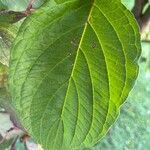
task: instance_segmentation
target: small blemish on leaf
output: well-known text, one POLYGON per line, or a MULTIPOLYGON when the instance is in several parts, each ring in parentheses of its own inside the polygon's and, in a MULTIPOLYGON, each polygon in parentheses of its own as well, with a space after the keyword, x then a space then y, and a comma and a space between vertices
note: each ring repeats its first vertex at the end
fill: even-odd
POLYGON ((78 45, 78 41, 75 37, 74 39, 72 39, 71 43, 73 46, 77 46, 78 45))
POLYGON ((97 46, 95 42, 92 43, 92 47, 93 49, 97 48, 97 46))

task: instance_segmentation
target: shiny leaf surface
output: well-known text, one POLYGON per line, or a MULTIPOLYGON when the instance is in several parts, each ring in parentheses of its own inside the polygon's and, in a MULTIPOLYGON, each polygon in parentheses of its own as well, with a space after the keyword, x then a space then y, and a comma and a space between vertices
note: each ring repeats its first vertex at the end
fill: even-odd
POLYGON ((24 22, 16 39, 12 49, 10 67, 10 88, 14 105, 21 120, 25 127, 34 138, 42 145, 44 150, 61 150, 81 149, 85 147, 91 147, 104 136, 112 124, 116 119, 118 115, 120 106, 124 102, 133 86, 138 72, 138 67, 137 63, 140 52, 140 41, 138 28, 133 17, 127 9, 121 4, 120 0, 82 0, 51 0, 32 15, 24 22))

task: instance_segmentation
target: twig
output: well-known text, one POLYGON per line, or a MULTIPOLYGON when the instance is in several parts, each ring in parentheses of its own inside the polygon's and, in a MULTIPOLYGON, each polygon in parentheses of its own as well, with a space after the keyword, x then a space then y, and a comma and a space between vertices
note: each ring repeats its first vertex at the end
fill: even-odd
POLYGON ((15 145, 19 137, 20 136, 17 136, 12 144, 10 148, 10 150, 15 150, 15 145))
POLYGON ((25 150, 28 150, 28 147, 26 141, 24 141, 24 144, 25 150))
POLYGON ((34 0, 30 0, 26 10, 29 11, 33 8, 33 3, 36 1, 34 0))
POLYGON ((136 18, 139 19, 137 18, 141 17, 142 13, 142 11, 145 5, 148 1, 149 0, 135 0, 135 4, 133 10, 132 11, 136 18))
POLYGON ((143 38, 142 42, 147 43, 149 43, 150 45, 150 40, 144 39, 143 38))
POLYGON ((25 134, 21 137, 21 141, 23 142, 25 149, 26 150, 28 150, 27 141, 30 137, 29 135, 25 134))
POLYGON ((33 10, 34 12, 33 6, 33 2, 34 4, 35 0, 30 0, 28 5, 25 11, 24 10, 24 14, 27 16, 30 15, 33 10))
POLYGON ((150 6, 144 14, 143 13, 144 6, 148 3, 148 0, 136 0, 135 3, 134 7, 132 11, 139 25, 141 32, 144 30, 148 23, 150 19, 150 6))
POLYGON ((144 14, 141 19, 141 21, 139 25, 140 25, 141 31, 143 31, 148 24, 150 20, 150 5, 147 10, 144 14))

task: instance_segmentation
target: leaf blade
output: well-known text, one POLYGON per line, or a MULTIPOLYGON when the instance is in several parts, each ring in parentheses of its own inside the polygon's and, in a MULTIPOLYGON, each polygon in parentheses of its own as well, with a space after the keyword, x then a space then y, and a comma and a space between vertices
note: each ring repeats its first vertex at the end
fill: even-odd
POLYGON ((123 16, 126 24, 127 32, 132 29, 127 27, 135 26, 136 34, 138 34, 138 29, 132 17, 128 12, 127 17, 123 14, 126 10, 121 4, 121 2, 107 1, 92 1, 90 0, 86 3, 77 1, 68 1, 59 3, 52 1, 38 11, 26 20, 19 35, 16 40, 13 48, 11 65, 10 80, 11 90, 15 100, 14 103, 26 127, 29 131, 44 147, 44 149, 50 149, 53 144, 53 149, 70 149, 89 147, 96 143, 106 132, 117 116, 120 106, 127 96, 132 87, 129 83, 131 77, 136 78, 136 73, 130 74, 131 68, 137 68, 137 61, 140 53, 135 51, 140 49, 139 41, 139 36, 133 37, 133 31, 131 36, 127 33, 120 31, 123 16), (132 44, 138 46, 133 53, 130 53, 127 57, 127 47, 131 52, 132 44), (109 14, 115 11, 115 18, 120 18, 119 26, 114 20, 114 16, 109 14), (125 42, 128 36, 131 45, 125 42), (110 12, 107 13, 106 8, 110 7, 110 12), (135 66, 130 63, 135 61, 135 66), (115 10, 116 6, 121 10, 115 10), (32 44, 32 51, 29 50, 32 44), (43 111, 43 115, 38 113, 43 111), (132 19, 128 22, 128 18, 132 19), (135 58, 135 54, 139 54, 135 58), (32 41, 28 41, 32 38, 32 41), (25 52, 23 48, 26 48, 25 52), (132 22, 130 26, 129 23, 132 22), (41 98, 43 102, 41 103, 41 98))

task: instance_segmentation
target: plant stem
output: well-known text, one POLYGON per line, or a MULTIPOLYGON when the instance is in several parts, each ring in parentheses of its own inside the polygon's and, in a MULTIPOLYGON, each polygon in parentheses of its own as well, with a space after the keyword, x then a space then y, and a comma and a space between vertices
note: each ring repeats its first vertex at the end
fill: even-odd
POLYGON ((136 0, 135 3, 134 7, 132 11, 139 25, 141 32, 143 32, 143 31, 148 24, 150 20, 150 6, 144 14, 143 15, 143 10, 145 6, 148 2, 148 0, 136 0))

